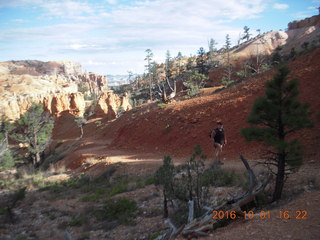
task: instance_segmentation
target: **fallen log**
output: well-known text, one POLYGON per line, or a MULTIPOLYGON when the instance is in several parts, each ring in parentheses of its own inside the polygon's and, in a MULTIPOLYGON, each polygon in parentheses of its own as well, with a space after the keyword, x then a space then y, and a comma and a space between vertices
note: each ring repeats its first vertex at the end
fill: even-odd
POLYGON ((215 229, 225 225, 229 224, 229 222, 241 219, 245 217, 243 213, 244 210, 248 211, 249 210, 256 206, 256 195, 263 191, 267 185, 270 181, 272 176, 270 174, 266 180, 260 183, 257 182, 257 179, 247 160, 240 154, 240 158, 244 165, 249 175, 250 184, 248 190, 244 193, 240 195, 233 196, 231 200, 227 201, 221 205, 212 207, 206 206, 203 207, 207 212, 199 218, 194 219, 190 222, 184 226, 178 229, 174 227, 170 226, 172 230, 169 238, 157 238, 158 240, 163 239, 173 239, 179 235, 185 238, 190 239, 196 237, 207 236, 209 232, 215 229), (235 217, 231 218, 213 219, 214 215, 214 211, 225 211, 233 212, 235 217))

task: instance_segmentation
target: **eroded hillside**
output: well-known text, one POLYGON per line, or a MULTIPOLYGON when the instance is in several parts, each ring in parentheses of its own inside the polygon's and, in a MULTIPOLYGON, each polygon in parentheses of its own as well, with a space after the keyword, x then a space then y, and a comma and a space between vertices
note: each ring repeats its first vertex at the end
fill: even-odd
POLYGON ((72 61, 54 62, 44 62, 32 60, 18 61, 0 62, 0 112, 7 118, 13 120, 17 119, 30 107, 32 102, 40 103, 44 103, 44 108, 54 115, 58 112, 65 111, 73 111, 80 108, 82 115, 84 111, 84 95, 87 94, 89 95, 94 94, 98 95, 102 92, 107 90, 107 80, 105 76, 101 76, 93 73, 83 73, 81 65, 72 61))

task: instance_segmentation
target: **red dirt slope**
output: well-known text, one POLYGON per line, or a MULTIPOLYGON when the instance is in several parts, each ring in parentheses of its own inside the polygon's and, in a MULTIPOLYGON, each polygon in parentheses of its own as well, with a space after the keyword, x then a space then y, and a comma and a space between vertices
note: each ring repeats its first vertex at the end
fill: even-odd
MULTIPOLYGON (((241 135, 240 130, 247 125, 246 119, 251 109, 253 101, 258 97, 263 95, 265 82, 273 78, 275 71, 271 71, 252 78, 213 95, 208 95, 188 100, 172 103, 163 108, 159 107, 156 103, 141 106, 125 113, 124 115, 112 122, 108 122, 104 119, 92 119, 84 127, 84 135, 82 139, 76 139, 81 132, 73 122, 73 117, 69 115, 62 116, 57 122, 54 132, 54 139, 56 143, 63 142, 61 148, 69 146, 69 154, 58 164, 70 168, 79 168, 87 158, 105 159, 114 157, 115 161, 121 161, 125 158, 130 161, 148 156, 145 159, 161 162, 161 158, 165 155, 170 155, 179 159, 189 157, 195 145, 200 144, 205 154, 212 158, 213 147, 208 135, 217 120, 224 121, 228 142, 224 152, 224 157, 228 160, 238 159, 238 154, 241 153, 248 157, 259 157, 261 148, 258 143, 247 143, 241 135)), ((320 157, 320 152, 318 144, 320 137, 320 57, 320 48, 310 53, 299 57, 288 65, 291 70, 289 78, 299 78, 300 100, 304 102, 310 102, 315 126, 312 130, 305 130, 299 133, 300 139, 305 147, 305 158, 314 160, 320 157)))
MULTIPOLYGON (((272 71, 267 73, 257 76, 221 92, 210 96, 196 98, 171 104, 162 109, 155 104, 140 108, 127 113, 115 122, 110 124, 105 130, 104 135, 107 136, 109 131, 118 129, 117 134, 112 143, 112 148, 142 152, 153 152, 159 154, 169 154, 175 156, 189 156, 192 152, 195 145, 200 144, 204 150, 205 153, 211 156, 212 147, 208 134, 211 128, 214 127, 217 120, 221 120, 225 123, 225 127, 228 140, 228 144, 225 150, 226 158, 237 158, 239 153, 243 153, 254 157, 258 152, 257 143, 246 143, 240 133, 241 128, 246 127, 246 118, 251 109, 253 101, 258 97, 264 94, 264 85, 266 81, 272 79, 275 71, 272 71)), ((320 96, 319 92, 320 88, 320 48, 311 53, 300 57, 288 65, 291 70, 289 78, 299 78, 300 98, 302 102, 309 102, 314 113, 313 117, 315 124, 315 128, 303 131, 300 135, 305 146, 306 157, 313 159, 320 156, 320 151, 317 143, 320 137, 319 123, 320 103, 320 96)))

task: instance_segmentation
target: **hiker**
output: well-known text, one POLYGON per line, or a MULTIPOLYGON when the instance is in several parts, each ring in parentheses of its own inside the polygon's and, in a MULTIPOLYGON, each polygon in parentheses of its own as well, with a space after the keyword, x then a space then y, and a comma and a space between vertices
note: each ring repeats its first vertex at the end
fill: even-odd
POLYGON ((223 164, 221 160, 221 158, 222 150, 223 146, 227 144, 227 141, 225 133, 222 122, 217 122, 217 128, 213 129, 210 134, 210 138, 213 139, 214 147, 215 148, 214 155, 214 160, 219 161, 217 162, 223 164))

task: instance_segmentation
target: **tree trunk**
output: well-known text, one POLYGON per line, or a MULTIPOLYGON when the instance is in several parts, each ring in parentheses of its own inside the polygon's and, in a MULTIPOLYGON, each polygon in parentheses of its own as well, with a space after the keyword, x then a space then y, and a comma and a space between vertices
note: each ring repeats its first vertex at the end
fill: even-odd
POLYGON ((273 201, 279 200, 281 197, 282 192, 284 184, 285 168, 285 155, 284 153, 280 153, 279 156, 278 165, 278 169, 276 177, 276 183, 274 192, 273 197, 273 201))
POLYGON ((150 100, 152 103, 152 81, 151 76, 149 76, 150 80, 149 81, 149 88, 150 100))
POLYGON ((5 138, 6 146, 9 147, 9 140, 8 131, 5 131, 5 138))
POLYGON ((84 134, 83 129, 83 128, 84 127, 80 126, 80 131, 81 135, 80 133, 80 140, 83 136, 83 132, 84 134))
POLYGON ((163 202, 164 209, 163 207, 164 212, 163 215, 164 213, 164 218, 168 218, 168 206, 167 201, 168 203, 167 196, 165 190, 163 190, 164 199, 163 202))
POLYGON ((40 152, 36 152, 35 156, 33 158, 33 164, 35 168, 36 166, 36 169, 39 165, 41 161, 41 159, 40 152))
POLYGON ((194 202, 193 200, 189 200, 188 203, 189 210, 188 215, 188 223, 190 223, 194 218, 194 202))

